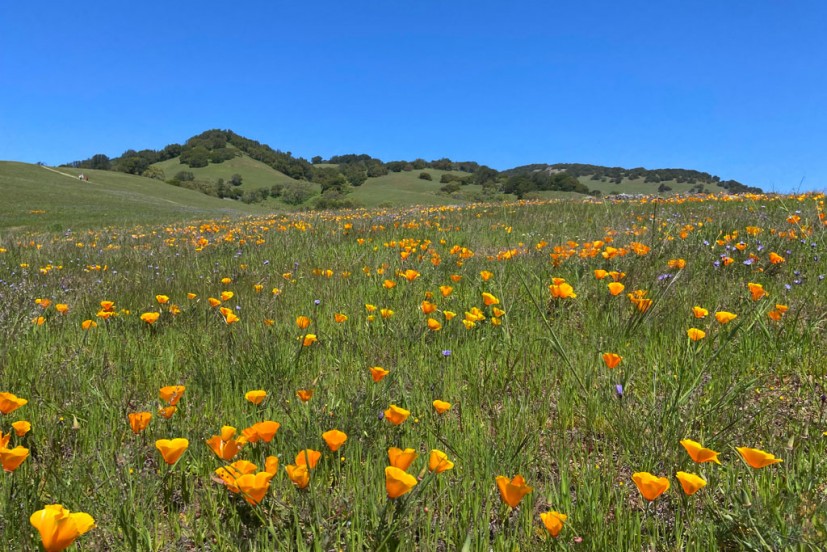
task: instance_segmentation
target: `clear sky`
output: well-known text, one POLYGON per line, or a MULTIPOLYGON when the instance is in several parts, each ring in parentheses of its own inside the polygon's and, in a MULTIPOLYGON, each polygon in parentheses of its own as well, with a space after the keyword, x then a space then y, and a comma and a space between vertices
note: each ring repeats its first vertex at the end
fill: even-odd
POLYGON ((774 191, 827 188, 827 2, 823 0, 740 0, 508 1, 464 0, 196 1, 32 1, 0 2, 0 159, 57 164, 104 153, 114 158, 127 149, 158 149, 211 128, 226 128, 302 157, 365 152, 385 160, 446 157, 476 161, 500 169, 528 163, 576 162, 629 167, 698 169, 774 191))

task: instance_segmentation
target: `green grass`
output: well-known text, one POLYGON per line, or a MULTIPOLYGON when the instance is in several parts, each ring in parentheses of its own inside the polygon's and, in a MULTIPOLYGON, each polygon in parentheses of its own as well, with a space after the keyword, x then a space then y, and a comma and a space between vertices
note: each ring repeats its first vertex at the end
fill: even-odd
POLYGON ((40 544, 28 516, 51 502, 93 515, 98 526, 78 540, 82 550, 717 550, 820 550, 827 541, 825 413, 827 314, 827 232, 818 219, 817 197, 727 201, 543 202, 283 215, 134 229, 129 224, 68 236, 58 233, 0 236, 0 389, 28 399, 28 404, 0 419, 5 434, 14 420, 30 420, 33 431, 8 445, 28 447, 30 455, 17 470, 0 477, 0 550, 34 551, 40 544), (263 468, 266 456, 278 455, 281 465, 259 506, 251 506, 212 478, 224 464, 204 442, 227 424, 241 430, 268 418, 282 423, 274 442, 246 444, 238 456, 263 468), (423 477, 411 493, 391 502, 386 496, 384 471, 389 447, 413 448, 420 454, 408 472, 423 477), (283 469, 305 447, 323 452, 307 490, 297 490, 283 469), (502 503, 494 478, 521 474, 533 489, 514 510, 502 503), (669 478, 672 488, 651 504, 642 499, 630 475, 644 471, 669 478), (154 446, 157 438, 187 437, 190 448, 173 468, 164 464, 154 446), (740 445, 764 449, 784 462, 754 471, 734 451, 740 445), (719 452, 722 464, 694 464, 678 442, 687 437, 719 452), (161 386, 186 385, 176 413, 167 421, 157 414, 161 386), (546 535, 538 516, 549 509, 569 515, 558 540, 546 535), (709 485, 688 498, 674 477, 678 469, 703 475, 709 485), (594 269, 623 271, 625 292, 613 298, 594 269), (429 452, 443 450, 456 466, 436 476, 427 474, 429 452), (140 410, 155 414, 146 432, 131 433, 126 414, 140 410), (336 427, 350 436, 338 452, 328 452, 320 435, 336 427), (578 297, 554 300, 548 291, 554 277, 571 283, 578 297), (230 326, 207 300, 234 291, 222 304, 241 319, 230 326), (398 427, 381 418, 392 403, 412 412, 398 427), (643 289, 654 304, 641 313, 625 295, 643 289), (244 401, 244 393, 263 388, 269 396, 260 407, 244 401), (482 292, 494 294, 504 312, 495 326, 494 306, 484 306, 482 292), (769 297, 752 302, 746 283, 761 282, 769 297), (486 316, 469 330, 461 321, 475 306, 486 316), (622 355, 621 365, 609 371, 600 358, 607 351, 622 355), (117 315, 105 321, 99 314, 102 300, 114 301, 117 315), (712 317, 718 309, 739 316, 724 327, 712 317), (766 316, 778 303, 790 308, 779 323, 766 316), (692 326, 706 331, 706 338, 694 344, 686 336, 692 326), (368 370, 377 365, 391 372, 375 384, 368 370), (452 402, 451 411, 437 416, 432 400, 452 402), (421 303, 429 295, 439 309, 426 317, 421 303), (152 327, 139 320, 144 312, 161 312, 152 327), (695 304, 710 309, 706 320, 691 316, 695 304), (394 311, 389 318, 367 311, 366 304, 394 311), (298 389, 315 391, 307 404, 296 399, 298 389), (313 319, 306 331, 296 326, 299 314, 313 319), (299 345, 307 332, 319 337, 309 348, 299 345), (685 269, 668 268, 669 259, 686 259, 685 269), (642 256, 630 251, 635 242, 651 248, 642 256), (769 264, 772 250, 786 257, 783 264, 769 264), (729 266, 714 267, 724 253, 735 259, 729 266), (399 274, 409 268, 421 274, 410 282, 399 274), (443 325, 437 332, 427 329, 429 316, 443 325), (97 320, 98 327, 82 331, 83 320, 97 320), (55 312, 56 303, 67 304, 68 314, 55 312), (785 220, 797 209, 800 223, 785 220), (51 299, 46 310, 35 301, 51 299), (453 287, 444 298, 439 286, 453 287))
POLYGON ((473 185, 463 186, 457 194, 450 195, 439 192, 440 188, 445 185, 438 182, 443 174, 451 174, 461 177, 466 177, 470 174, 458 171, 445 171, 432 169, 393 172, 380 177, 369 178, 362 186, 353 189, 349 197, 365 207, 388 206, 433 205, 449 205, 467 202, 469 194, 481 193, 481 187, 473 185), (432 177, 431 181, 418 178, 421 172, 429 173, 432 177))
POLYGON ((86 183, 39 166, 14 162, 0 162, 0 193, 5 199, 0 204, 0 228, 7 231, 80 229, 113 225, 158 224, 245 214, 264 213, 265 209, 211 197, 197 192, 175 187, 159 181, 115 172, 61 168, 57 170, 70 175, 84 173, 91 178, 86 183))
MULTIPOLYGON (((585 185, 591 190, 599 190, 603 195, 607 195, 613 192, 631 194, 657 194, 665 196, 689 192, 695 185, 687 183, 679 183, 675 181, 666 181, 661 184, 672 187, 672 191, 661 193, 657 191, 661 183, 645 182, 644 179, 633 179, 623 178, 622 182, 617 184, 592 180, 588 177, 580 177, 579 181, 585 185)), ((725 190, 714 185, 706 184, 704 187, 714 193, 720 192, 724 192, 725 190)))
POLYGON ((179 171, 187 171, 192 172, 196 179, 215 182, 222 177, 228 183, 234 174, 241 174, 243 178, 240 190, 255 190, 261 188, 270 189, 273 185, 295 182, 292 178, 269 166, 244 155, 217 164, 210 163, 207 167, 194 168, 181 164, 178 157, 152 165, 163 170, 166 178, 171 180, 179 171))

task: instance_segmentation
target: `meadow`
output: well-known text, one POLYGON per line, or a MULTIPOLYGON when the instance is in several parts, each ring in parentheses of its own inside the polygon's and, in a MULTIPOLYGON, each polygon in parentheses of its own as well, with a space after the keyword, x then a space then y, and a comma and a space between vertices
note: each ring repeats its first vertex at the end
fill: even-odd
POLYGON ((108 220, 96 229, 0 234, 0 454, 0 551, 60 550, 74 541, 77 550, 798 550, 823 550, 827 541, 827 381, 827 228, 823 195, 781 196, 747 195, 635 200, 541 201, 227 217, 175 224, 108 220), (65 541, 49 532, 60 526, 65 541))

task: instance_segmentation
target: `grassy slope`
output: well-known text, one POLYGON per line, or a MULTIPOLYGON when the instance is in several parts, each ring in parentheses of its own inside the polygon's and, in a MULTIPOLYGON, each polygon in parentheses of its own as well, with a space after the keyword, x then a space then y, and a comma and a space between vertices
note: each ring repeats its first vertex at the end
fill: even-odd
POLYGON ((443 185, 439 181, 443 174, 450 173, 462 177, 468 176, 468 173, 456 171, 446 171, 431 169, 425 169, 424 171, 392 172, 387 175, 368 179, 362 186, 355 188, 350 197, 361 204, 370 207, 382 205, 401 206, 416 204, 425 205, 441 205, 463 203, 462 194, 481 191, 481 187, 473 185, 463 186, 459 195, 452 195, 438 194, 439 190, 443 185), (426 172, 432 175, 433 181, 424 180, 419 178, 420 172, 426 172))
POLYGON ((290 177, 262 163, 245 155, 217 164, 210 164, 206 167, 192 168, 179 162, 179 157, 152 165, 162 169, 167 179, 171 178, 180 171, 189 171, 193 173, 196 179, 201 180, 216 181, 221 178, 228 182, 234 174, 241 174, 243 178, 241 190, 254 190, 260 188, 270 188, 275 184, 284 184, 296 181, 290 177))
POLYGON ((35 165, 13 162, 0 162, 0 193, 6 199, 0 203, 0 228, 33 230, 96 227, 110 223, 132 224, 173 222, 190 219, 261 213, 263 209, 238 202, 217 199, 194 191, 175 187, 159 181, 115 172, 60 168, 61 173, 76 174, 83 172, 90 177, 89 182, 82 182, 35 165))

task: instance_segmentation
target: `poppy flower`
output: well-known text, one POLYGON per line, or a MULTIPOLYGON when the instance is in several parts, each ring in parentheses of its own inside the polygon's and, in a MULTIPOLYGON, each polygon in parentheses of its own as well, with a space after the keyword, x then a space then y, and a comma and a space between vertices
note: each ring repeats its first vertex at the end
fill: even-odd
POLYGON ((260 405, 267 396, 267 392, 263 390, 255 390, 245 393, 245 399, 255 405, 260 405))
POLYGON ((774 252, 769 253, 769 260, 771 264, 775 265, 780 264, 785 262, 785 258, 781 256, 774 252))
POLYGON ((309 317, 305 316, 298 316, 296 319, 296 324, 298 328, 303 330, 308 328, 311 323, 311 319, 309 317))
POLYGON ((29 400, 20 398, 13 394, 8 392, 0 392, 0 411, 3 414, 8 414, 27 404, 29 400))
POLYGON ((266 458, 265 463, 265 471, 269 473, 276 474, 278 470, 279 460, 277 456, 270 455, 266 458))
POLYGON ((219 311, 225 322, 228 325, 239 322, 240 318, 234 313, 232 309, 224 307, 220 307, 219 311))
POLYGON ((392 466, 385 467, 386 485, 387 496, 391 499, 396 499, 411 491, 417 483, 417 479, 403 470, 392 466))
POLYGON ((187 449, 189 444, 188 440, 184 438, 177 438, 173 439, 161 439, 156 441, 156 447, 159 451, 167 464, 172 465, 176 463, 187 449))
POLYGON ((256 423, 242 431, 242 435, 249 443, 255 443, 261 440, 268 443, 272 441, 281 426, 278 422, 268 420, 256 423))
POLYGON ((394 314, 394 311, 390 309, 384 308, 379 310, 382 317, 383 318, 387 319, 391 318, 394 314))
POLYGON ((156 312, 147 312, 140 315, 140 320, 141 320, 149 325, 155 324, 160 316, 160 313, 156 312))
POLYGON ((299 489, 303 489, 308 486, 310 481, 308 469, 306 465, 286 465, 285 469, 290 479, 299 489))
POLYGON ((442 324, 438 321, 437 320, 432 318, 428 318, 426 323, 429 330, 434 331, 438 331, 442 328, 442 324))
POLYGON ((720 465, 721 464, 717 457, 719 453, 707 448, 705 448, 698 442, 688 439, 680 440, 680 444, 687 450, 687 452, 695 463, 715 462, 720 465))
POLYGON ((155 297, 157 302, 162 305, 168 303, 169 301, 169 297, 165 295, 156 295, 155 297))
POLYGON ((323 439, 331 451, 335 452, 344 444, 348 437, 347 434, 341 431, 335 429, 323 433, 322 436, 323 439))
POLYGON ((337 323, 342 323, 347 322, 348 318, 345 314, 339 313, 335 313, 334 316, 334 321, 337 323))
POLYGON ((261 284, 254 284, 253 287, 255 293, 261 293, 263 290, 263 285, 261 284))
POLYGON ((314 334, 306 334, 303 339, 302 344, 304 347, 308 347, 312 345, 313 343, 317 342, 317 336, 314 334))
POLYGON ((391 289, 395 287, 396 287, 397 283, 394 281, 387 279, 383 281, 383 287, 386 289, 391 289))
POLYGON ((307 402, 312 398, 314 391, 311 389, 298 389, 297 392, 297 397, 303 402, 307 402))
POLYGON ((177 410, 177 406, 168 406, 159 409, 158 414, 162 417, 166 419, 170 419, 174 415, 177 410))
POLYGON ((169 405, 175 407, 185 391, 185 386, 181 385, 176 385, 174 386, 166 386, 160 389, 159 394, 161 399, 169 405))
POLYGON ((602 358, 605 364, 609 369, 613 369, 617 367, 620 363, 622 361, 623 357, 615 353, 603 353, 602 358))
POLYGON ((210 448, 221 460, 231 460, 236 456, 246 441, 245 439, 235 439, 234 436, 236 432, 235 428, 231 426, 223 426, 220 435, 214 435, 209 439, 205 441, 210 448))
POLYGON ((737 450, 746 462, 748 464, 755 469, 759 469, 777 463, 783 462, 783 460, 774 456, 774 455, 758 449, 743 447, 738 447, 737 450))
POLYGON ((414 449, 410 448, 403 450, 396 447, 390 447, 388 451, 389 464, 402 470, 407 470, 416 458, 418 455, 414 449))
POLYGON ((209 296, 208 301, 209 305, 214 308, 219 306, 221 304, 220 300, 209 296))
POLYGON ((749 282, 748 285, 752 300, 755 301, 759 300, 767 294, 762 285, 761 284, 749 282))
POLYGON ((189 292, 191 293, 187 293, 187 298, 190 300, 194 300, 196 297, 197 299, 197 294, 193 293, 189 292))
POLYGON ((24 437, 31 429, 31 423, 22 419, 21 421, 17 421, 12 423, 12 427, 15 431, 16 435, 19 437, 24 437))
POLYGON ((533 488, 527 485, 524 478, 520 475, 516 475, 510 480, 505 476, 496 476, 497 486, 503 501, 512 508, 516 508, 524 497, 526 495, 532 492, 533 488))
POLYGON ((91 320, 84 320, 81 324, 82 329, 84 330, 88 330, 92 328, 96 328, 97 327, 97 323, 95 321, 91 320))
POLYGON ((552 537, 556 538, 562 530, 564 526, 564 524, 568 517, 567 515, 554 511, 548 511, 540 514, 541 519, 547 531, 552 537))
POLYGON ((39 305, 44 310, 48 308, 51 304, 51 300, 43 298, 43 299, 39 298, 35 300, 35 304, 39 305))
POLYGON ((232 283, 232 279, 228 277, 225 277, 221 279, 221 283, 224 285, 228 285, 232 283))
POLYGON ((686 264, 685 260, 681 258, 677 259, 670 259, 667 264, 669 268, 676 269, 681 269, 685 268, 686 264))
POLYGON ((310 469, 314 469, 318 463, 322 455, 321 452, 311 449, 304 449, 297 454, 295 458, 295 464, 298 466, 306 465, 310 469))
POLYGON ((483 281, 488 281, 492 278, 494 274, 492 272, 485 270, 484 270, 480 272, 480 275, 483 281))
POLYGON ((698 319, 702 319, 708 316, 709 312, 708 310, 699 306, 694 306, 692 309, 692 313, 695 318, 698 319))
POLYGON ((244 460, 240 460, 228 465, 215 470, 216 475, 221 479, 223 483, 231 492, 238 493, 239 489, 236 483, 239 477, 249 474, 254 474, 258 469, 256 465, 251 462, 244 460))
POLYGON ((462 279, 462 275, 456 274, 452 274, 451 276, 450 274, 450 278, 454 283, 458 283, 462 279))
POLYGON ((42 316, 39 316, 31 320, 34 325, 40 326, 44 325, 46 321, 46 318, 42 316))
POLYGON ((133 413, 129 413, 128 416, 130 426, 133 433, 137 434, 145 430, 150 422, 152 415, 150 412, 137 412, 133 413))
POLYGON ((571 285, 565 282, 558 284, 553 284, 549 285, 549 291, 552 297, 556 299, 576 298, 577 296, 573 289, 571 285))
POLYGON ((371 304, 365 304, 365 306, 366 312, 371 313, 376 311, 377 309, 377 307, 375 305, 371 304))
POLYGON ((490 293, 484 292, 482 295, 483 302, 486 306, 490 306, 500 304, 500 302, 498 298, 490 293))
POLYGON ((737 315, 733 313, 725 311, 719 311, 715 313, 715 317, 718 322, 723 325, 728 323, 737 318, 737 315))
POLYGON ((16 470, 29 455, 29 449, 19 446, 18 446, 12 449, 4 448, 0 448, 0 462, 5 472, 12 472, 16 470))
POLYGON ((413 282, 415 280, 420 277, 420 273, 417 271, 412 269, 408 269, 403 272, 399 274, 409 282, 413 282))
POLYGON ((690 328, 687 332, 687 336, 691 341, 696 342, 705 338, 706 334, 705 332, 699 329, 695 328, 690 328))
POLYGON ((426 300, 423 300, 420 305, 420 309, 423 313, 423 314, 427 315, 431 314, 437 310, 437 305, 426 300))
POLYGON ((115 303, 116 302, 112 301, 105 300, 100 302, 100 306, 102 311, 107 312, 113 312, 114 310, 115 303))
POLYGON ((95 521, 89 514, 81 512, 72 513, 59 504, 51 504, 33 513, 30 518, 30 523, 39 531, 43 547, 46 552, 60 552, 72 545, 77 538, 95 527, 95 521))
POLYGON ((443 285, 439 287, 439 289, 441 294, 444 298, 449 296, 451 295, 453 291, 453 287, 451 286, 443 285))
POLYGON ((236 486, 249 504, 254 505, 259 504, 263 499, 269 489, 271 479, 275 476, 265 471, 254 474, 245 474, 236 479, 236 486))
POLYGON ((608 276, 608 272, 605 270, 601 269, 598 269, 594 270, 594 275, 596 279, 600 280, 604 279, 608 276))
POLYGON ((625 285, 619 282, 612 282, 608 284, 608 288, 612 296, 616 296, 623 292, 625 288, 625 285))
POLYGON ((371 373, 371 377, 373 381, 378 383, 385 377, 389 374, 389 371, 377 366, 378 367, 373 367, 369 368, 371 373))
POLYGON ((435 449, 430 451, 429 462, 429 470, 435 473, 441 473, 445 471, 450 470, 454 467, 454 463, 449 460, 445 452, 435 449))
POLYGON ((225 291, 220 294, 221 301, 228 301, 234 297, 234 293, 231 291, 225 291))
POLYGON ((410 411, 397 406, 392 403, 384 412, 384 416, 388 421, 394 425, 399 425, 403 423, 410 415, 410 411))
POLYGON ((649 501, 653 501, 657 498, 664 492, 669 489, 670 484, 668 479, 664 477, 659 477, 647 472, 637 472, 632 475, 632 478, 643 497, 649 501))
POLYGON ((449 410, 452 406, 452 404, 438 399, 433 401, 432 405, 438 414, 443 414, 449 410))
POLYGON ((676 475, 686 495, 692 495, 702 488, 707 485, 707 481, 699 476, 694 474, 680 471, 677 471, 676 475))

